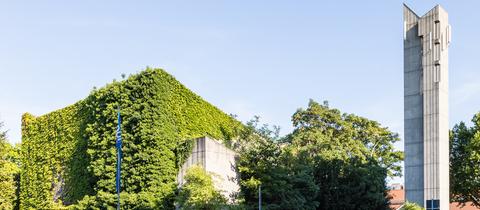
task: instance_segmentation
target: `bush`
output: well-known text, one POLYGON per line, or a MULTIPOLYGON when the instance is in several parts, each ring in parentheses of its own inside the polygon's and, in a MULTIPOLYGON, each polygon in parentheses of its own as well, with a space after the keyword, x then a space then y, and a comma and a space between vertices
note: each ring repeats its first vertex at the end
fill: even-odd
POLYGON ((407 202, 402 206, 401 210, 424 210, 424 208, 423 208, 418 205, 414 203, 407 202))
POLYGON ((0 190, 0 209, 18 209, 18 190, 19 184, 18 182, 19 176, 18 147, 14 147, 7 141, 6 136, 6 132, 2 128, 4 123, 0 122, 0 190))
POLYGON ((215 188, 214 183, 211 176, 212 174, 207 173, 204 169, 199 166, 193 166, 187 170, 185 177, 185 183, 181 188, 178 196, 176 200, 178 205, 181 209, 204 210, 214 210, 221 209, 226 206, 227 199, 218 191, 215 188))

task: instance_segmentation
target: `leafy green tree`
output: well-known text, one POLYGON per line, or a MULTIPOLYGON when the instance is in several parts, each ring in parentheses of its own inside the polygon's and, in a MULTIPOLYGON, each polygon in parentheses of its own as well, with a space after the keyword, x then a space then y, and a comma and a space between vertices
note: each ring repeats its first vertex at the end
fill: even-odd
POLYGON ((342 113, 337 109, 329 108, 328 103, 320 104, 310 99, 307 110, 300 109, 293 115, 292 120, 294 127, 293 133, 288 137, 288 141, 295 147, 301 150, 305 150, 312 158, 321 155, 328 159, 338 159, 345 160, 354 157, 362 161, 372 160, 376 161, 379 165, 387 170, 389 176, 401 176, 401 163, 403 159, 403 152, 394 149, 394 143, 400 140, 397 134, 390 131, 386 127, 382 127, 378 122, 352 114, 342 113))
POLYGON ((258 209, 258 191, 260 184, 262 189, 262 209, 315 209, 318 204, 314 199, 318 190, 314 182, 311 168, 300 159, 288 152, 288 147, 281 143, 282 140, 278 138, 278 126, 270 129, 268 125, 258 126, 259 118, 257 117, 247 123, 247 127, 242 132, 239 138, 240 142, 235 146, 240 155, 237 165, 237 169, 240 174, 240 184, 242 196, 248 209, 258 209))
POLYGON ((193 166, 187 170, 185 177, 185 182, 181 188, 178 196, 176 200, 178 205, 181 209, 204 210, 215 210, 225 208, 227 200, 219 191, 215 189, 214 183, 212 178, 212 174, 207 173, 202 167, 198 166, 193 166))
POLYGON ((2 131, 3 123, 0 122, 0 190, 0 209, 18 209, 19 207, 18 199, 19 175, 19 161, 18 152, 17 148, 9 144, 6 137, 6 131, 2 131))
POLYGON ((387 176, 396 176, 401 174, 400 164, 403 159, 403 153, 394 150, 393 143, 399 140, 398 135, 383 127, 377 122, 351 114, 342 114, 339 110, 330 108, 326 102, 322 105, 311 100, 306 110, 300 109, 292 116, 294 131, 285 139, 290 145, 294 154, 301 155, 301 159, 306 160, 313 168, 314 178, 319 190, 316 200, 319 204, 318 209, 388 209, 388 199, 386 195, 386 185, 385 180, 387 176))
POLYGON ((469 201, 473 203, 475 206, 480 207, 480 179, 479 181, 480 173, 480 111, 472 118, 473 126, 471 127, 466 126, 464 122, 461 122, 454 127, 450 133, 450 193, 451 200, 464 204, 469 201))
POLYGON ((319 159, 315 164, 315 180, 320 190, 316 199, 320 204, 317 209, 388 209, 388 201, 385 189, 386 189, 386 170, 373 162, 364 162, 354 159, 349 160, 331 159, 319 159))
POLYGON ((241 177, 241 187, 243 196, 248 207, 253 209, 257 207, 257 193, 258 187, 261 183, 264 209, 388 209, 388 199, 386 193, 386 176, 397 176, 401 174, 400 164, 403 158, 403 153, 394 150, 393 143, 399 140, 398 135, 381 126, 377 122, 350 114, 342 114, 339 110, 329 108, 327 102, 322 105, 311 100, 307 109, 300 109, 291 117, 295 131, 283 138, 278 138, 277 132, 268 129, 267 125, 258 128, 258 117, 248 123, 236 147, 240 154, 239 161, 237 167, 241 177))

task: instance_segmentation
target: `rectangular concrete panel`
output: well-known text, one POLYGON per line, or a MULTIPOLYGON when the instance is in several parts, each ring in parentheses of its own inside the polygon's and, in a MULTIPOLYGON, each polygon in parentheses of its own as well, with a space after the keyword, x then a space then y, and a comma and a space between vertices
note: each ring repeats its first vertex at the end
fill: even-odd
POLYGON ((426 201, 440 200, 440 209, 449 209, 449 156, 448 125, 448 49, 450 33, 450 27, 448 23, 448 15, 444 9, 437 5, 423 16, 419 17, 408 7, 404 5, 404 119, 405 163, 405 180, 406 200, 425 206, 426 201))
POLYGON ((237 154, 232 150, 226 147, 221 143, 207 137, 203 137, 192 140, 194 143, 193 148, 191 153, 180 169, 176 179, 180 188, 185 182, 184 177, 188 169, 192 166, 197 165, 202 167, 211 174, 216 188, 218 190, 231 202, 233 202, 236 195, 239 191, 238 179, 235 167, 235 163, 237 154))

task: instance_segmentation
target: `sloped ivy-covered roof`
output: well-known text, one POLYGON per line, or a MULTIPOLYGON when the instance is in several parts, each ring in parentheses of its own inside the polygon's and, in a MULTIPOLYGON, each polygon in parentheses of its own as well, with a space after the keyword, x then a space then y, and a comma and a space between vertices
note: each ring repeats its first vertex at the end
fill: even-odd
POLYGON ((216 139, 224 139, 227 146, 238 130, 242 128, 242 124, 216 107, 207 102, 184 86, 164 70, 149 68, 122 81, 115 81, 101 88, 93 90, 85 99, 62 109, 37 117, 27 113, 22 116, 22 163, 20 200, 22 209, 63 208, 70 205, 76 208, 98 208, 102 209, 115 206, 115 174, 116 160, 115 139, 117 107, 120 107, 122 119, 123 157, 122 170, 122 206, 128 209, 134 208, 145 209, 172 209, 174 193, 176 189, 175 179, 179 168, 191 149, 191 142, 187 140, 202 136, 210 136, 216 139))

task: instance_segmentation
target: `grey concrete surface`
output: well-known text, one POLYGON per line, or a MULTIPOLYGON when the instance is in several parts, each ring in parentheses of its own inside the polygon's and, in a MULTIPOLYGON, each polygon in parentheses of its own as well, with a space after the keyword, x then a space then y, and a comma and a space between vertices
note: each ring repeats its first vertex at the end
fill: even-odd
POLYGON ((448 116, 448 47, 450 43, 450 29, 447 12, 438 5, 421 17, 404 5, 404 126, 405 158, 405 187, 407 200, 425 206, 427 200, 440 200, 440 209, 449 209, 449 167, 448 116))
POLYGON ((235 162, 237 154, 232 150, 231 150, 218 141, 207 137, 202 137, 193 140, 194 144, 191 155, 190 155, 182 166, 177 176, 177 181, 180 187, 185 183, 184 177, 187 170, 192 166, 197 165, 203 167, 207 172, 211 173, 216 189, 220 190, 225 197, 229 199, 230 202, 233 202, 236 195, 239 191, 238 176, 235 170, 235 162))

